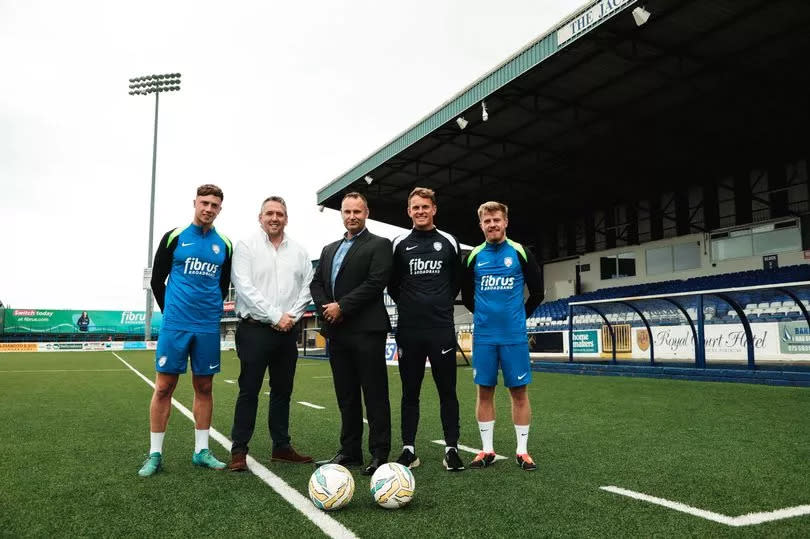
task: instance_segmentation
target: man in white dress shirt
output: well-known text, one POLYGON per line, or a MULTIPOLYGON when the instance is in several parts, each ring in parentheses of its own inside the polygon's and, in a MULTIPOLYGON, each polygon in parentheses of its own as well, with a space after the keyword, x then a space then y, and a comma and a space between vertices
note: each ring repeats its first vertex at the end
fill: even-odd
POLYGON ((231 437, 233 441, 231 462, 228 467, 234 471, 247 470, 246 460, 248 445, 254 431, 259 394, 265 375, 269 370, 270 400, 268 425, 272 442, 271 460, 301 463, 313 461, 311 457, 299 454, 291 445, 288 431, 290 402, 298 353, 295 327, 311 300, 309 285, 313 275, 311 260, 303 247, 288 237, 285 230, 288 220, 286 204, 282 197, 272 196, 264 200, 259 216, 260 229, 248 238, 237 243, 234 250, 231 279, 236 291, 236 312, 240 319, 236 333, 236 347, 241 366, 239 381, 239 393, 236 403, 231 437))

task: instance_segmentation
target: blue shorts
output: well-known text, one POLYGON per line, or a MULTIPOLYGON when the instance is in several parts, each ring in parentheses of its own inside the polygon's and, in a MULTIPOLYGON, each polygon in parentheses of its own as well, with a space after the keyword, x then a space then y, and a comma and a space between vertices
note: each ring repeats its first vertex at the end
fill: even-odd
POLYGON ((478 385, 491 387, 497 385, 498 379, 498 371, 499 365, 503 373, 505 386, 510 388, 528 385, 532 379, 531 364, 530 360, 528 342, 517 344, 502 345, 490 344, 477 344, 473 340, 473 352, 472 361, 474 382, 478 385))
POLYGON ((156 351, 156 371, 161 373, 174 374, 182 374, 186 372, 189 356, 191 360, 192 374, 197 375, 212 375, 220 371, 220 333, 203 333, 175 330, 161 329, 159 335, 156 351))

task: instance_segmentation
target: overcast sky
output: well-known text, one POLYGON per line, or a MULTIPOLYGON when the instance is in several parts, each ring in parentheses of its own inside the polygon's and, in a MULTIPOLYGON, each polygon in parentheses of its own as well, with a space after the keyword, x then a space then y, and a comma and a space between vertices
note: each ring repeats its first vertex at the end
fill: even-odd
MULTIPOLYGON (((128 78, 155 73, 182 72, 182 91, 160 96, 155 223, 155 243, 169 229, 190 223, 195 189, 201 183, 217 183, 226 196, 216 227, 235 241, 255 230, 260 201, 270 194, 283 195, 289 204, 289 235, 301 241, 315 259, 323 245, 338 238, 343 231, 337 211, 316 211, 316 192, 583 4, 583 0, 411 0, 407 2, 318 0, 309 2, 110 1, 0 0, 0 219, 3 255, 0 264, 0 302, 15 308, 143 310, 142 274, 147 258, 154 96, 128 96, 128 78)), ((371 222, 370 230, 392 237, 396 230, 371 222)))

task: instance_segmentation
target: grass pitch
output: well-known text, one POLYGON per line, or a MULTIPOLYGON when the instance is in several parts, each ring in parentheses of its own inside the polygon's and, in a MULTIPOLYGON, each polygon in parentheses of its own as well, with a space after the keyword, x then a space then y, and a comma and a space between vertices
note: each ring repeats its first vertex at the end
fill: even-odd
MULTIPOLYGON (((442 438, 435 387, 428 372, 423 385, 417 453, 424 464, 415 470, 416 494, 411 506, 393 512, 376 507, 368 491, 368 480, 353 469, 358 490, 347 508, 329 515, 360 537, 736 536, 803 537, 810 535, 810 515, 736 528, 600 490, 600 486, 613 485, 730 516, 810 504, 810 392, 807 388, 535 373, 530 395, 534 414, 528 447, 540 468, 531 474, 518 469, 513 460, 515 441, 506 391, 497 390, 496 452, 509 458, 490 468, 450 474, 441 467, 443 448, 430 441, 442 438)), ((0 536, 138 536, 232 536, 311 537, 324 533, 256 476, 199 469, 192 466, 193 423, 173 409, 164 448, 164 472, 145 480, 135 475, 148 451, 148 404, 152 389, 109 352, 0 354, 0 536)), ((340 419, 327 362, 301 359, 298 365, 290 422, 294 446, 318 459, 331 457, 337 449, 340 419), (299 400, 325 407, 321 410, 299 405, 299 400)), ((267 396, 262 397, 250 454, 304 496, 312 466, 269 462, 270 441, 266 426, 267 396)), ((214 378, 214 428, 229 436, 237 390, 238 362, 233 352, 224 352, 222 373, 214 378)), ((470 368, 460 367, 458 390, 461 407, 462 445, 480 447, 474 415, 475 394, 470 368)), ((392 460, 399 454, 399 377, 395 367, 388 371, 392 406, 392 460)), ((150 380, 154 378, 153 352, 117 352, 150 380)), ((192 391, 189 376, 182 377, 174 398, 191 409, 192 391)), ((228 460, 228 452, 212 440, 212 450, 222 460, 228 460)), ((473 454, 461 453, 466 462, 473 454)))

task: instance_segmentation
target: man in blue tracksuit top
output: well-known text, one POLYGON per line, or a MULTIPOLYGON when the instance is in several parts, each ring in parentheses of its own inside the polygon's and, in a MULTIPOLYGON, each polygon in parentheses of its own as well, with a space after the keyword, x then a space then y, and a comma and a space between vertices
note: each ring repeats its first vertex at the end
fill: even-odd
POLYGON ((476 414, 482 441, 482 449, 470 464, 470 469, 483 468, 494 463, 493 433, 495 420, 494 393, 500 366, 504 376, 504 385, 509 388, 512 405, 512 416, 517 438, 516 462, 524 470, 533 471, 537 467, 527 451, 527 441, 531 412, 527 389, 532 377, 525 320, 541 302, 543 297, 542 275, 533 254, 505 236, 508 223, 508 207, 500 202, 486 202, 478 208, 479 222, 486 241, 472 250, 465 261, 465 276, 462 283, 462 299, 466 307, 474 314, 473 357, 474 381, 478 387, 476 414), (528 289, 529 295, 524 304, 524 286, 528 289))
POLYGON ((161 240, 154 259, 151 286, 156 300, 163 313, 163 320, 156 351, 156 381, 150 407, 150 436, 151 444, 149 455, 138 474, 143 477, 151 476, 161 469, 163 440, 171 408, 171 399, 180 374, 186 373, 189 356, 193 373, 195 432, 195 449, 192 459, 193 465, 222 470, 226 464, 215 458, 209 449, 208 442, 213 403, 211 393, 213 375, 220 371, 220 321, 230 281, 232 248, 230 241, 212 226, 220 211, 224 193, 215 185, 207 184, 199 187, 194 202, 194 219, 189 226, 172 230, 166 233, 161 240))

